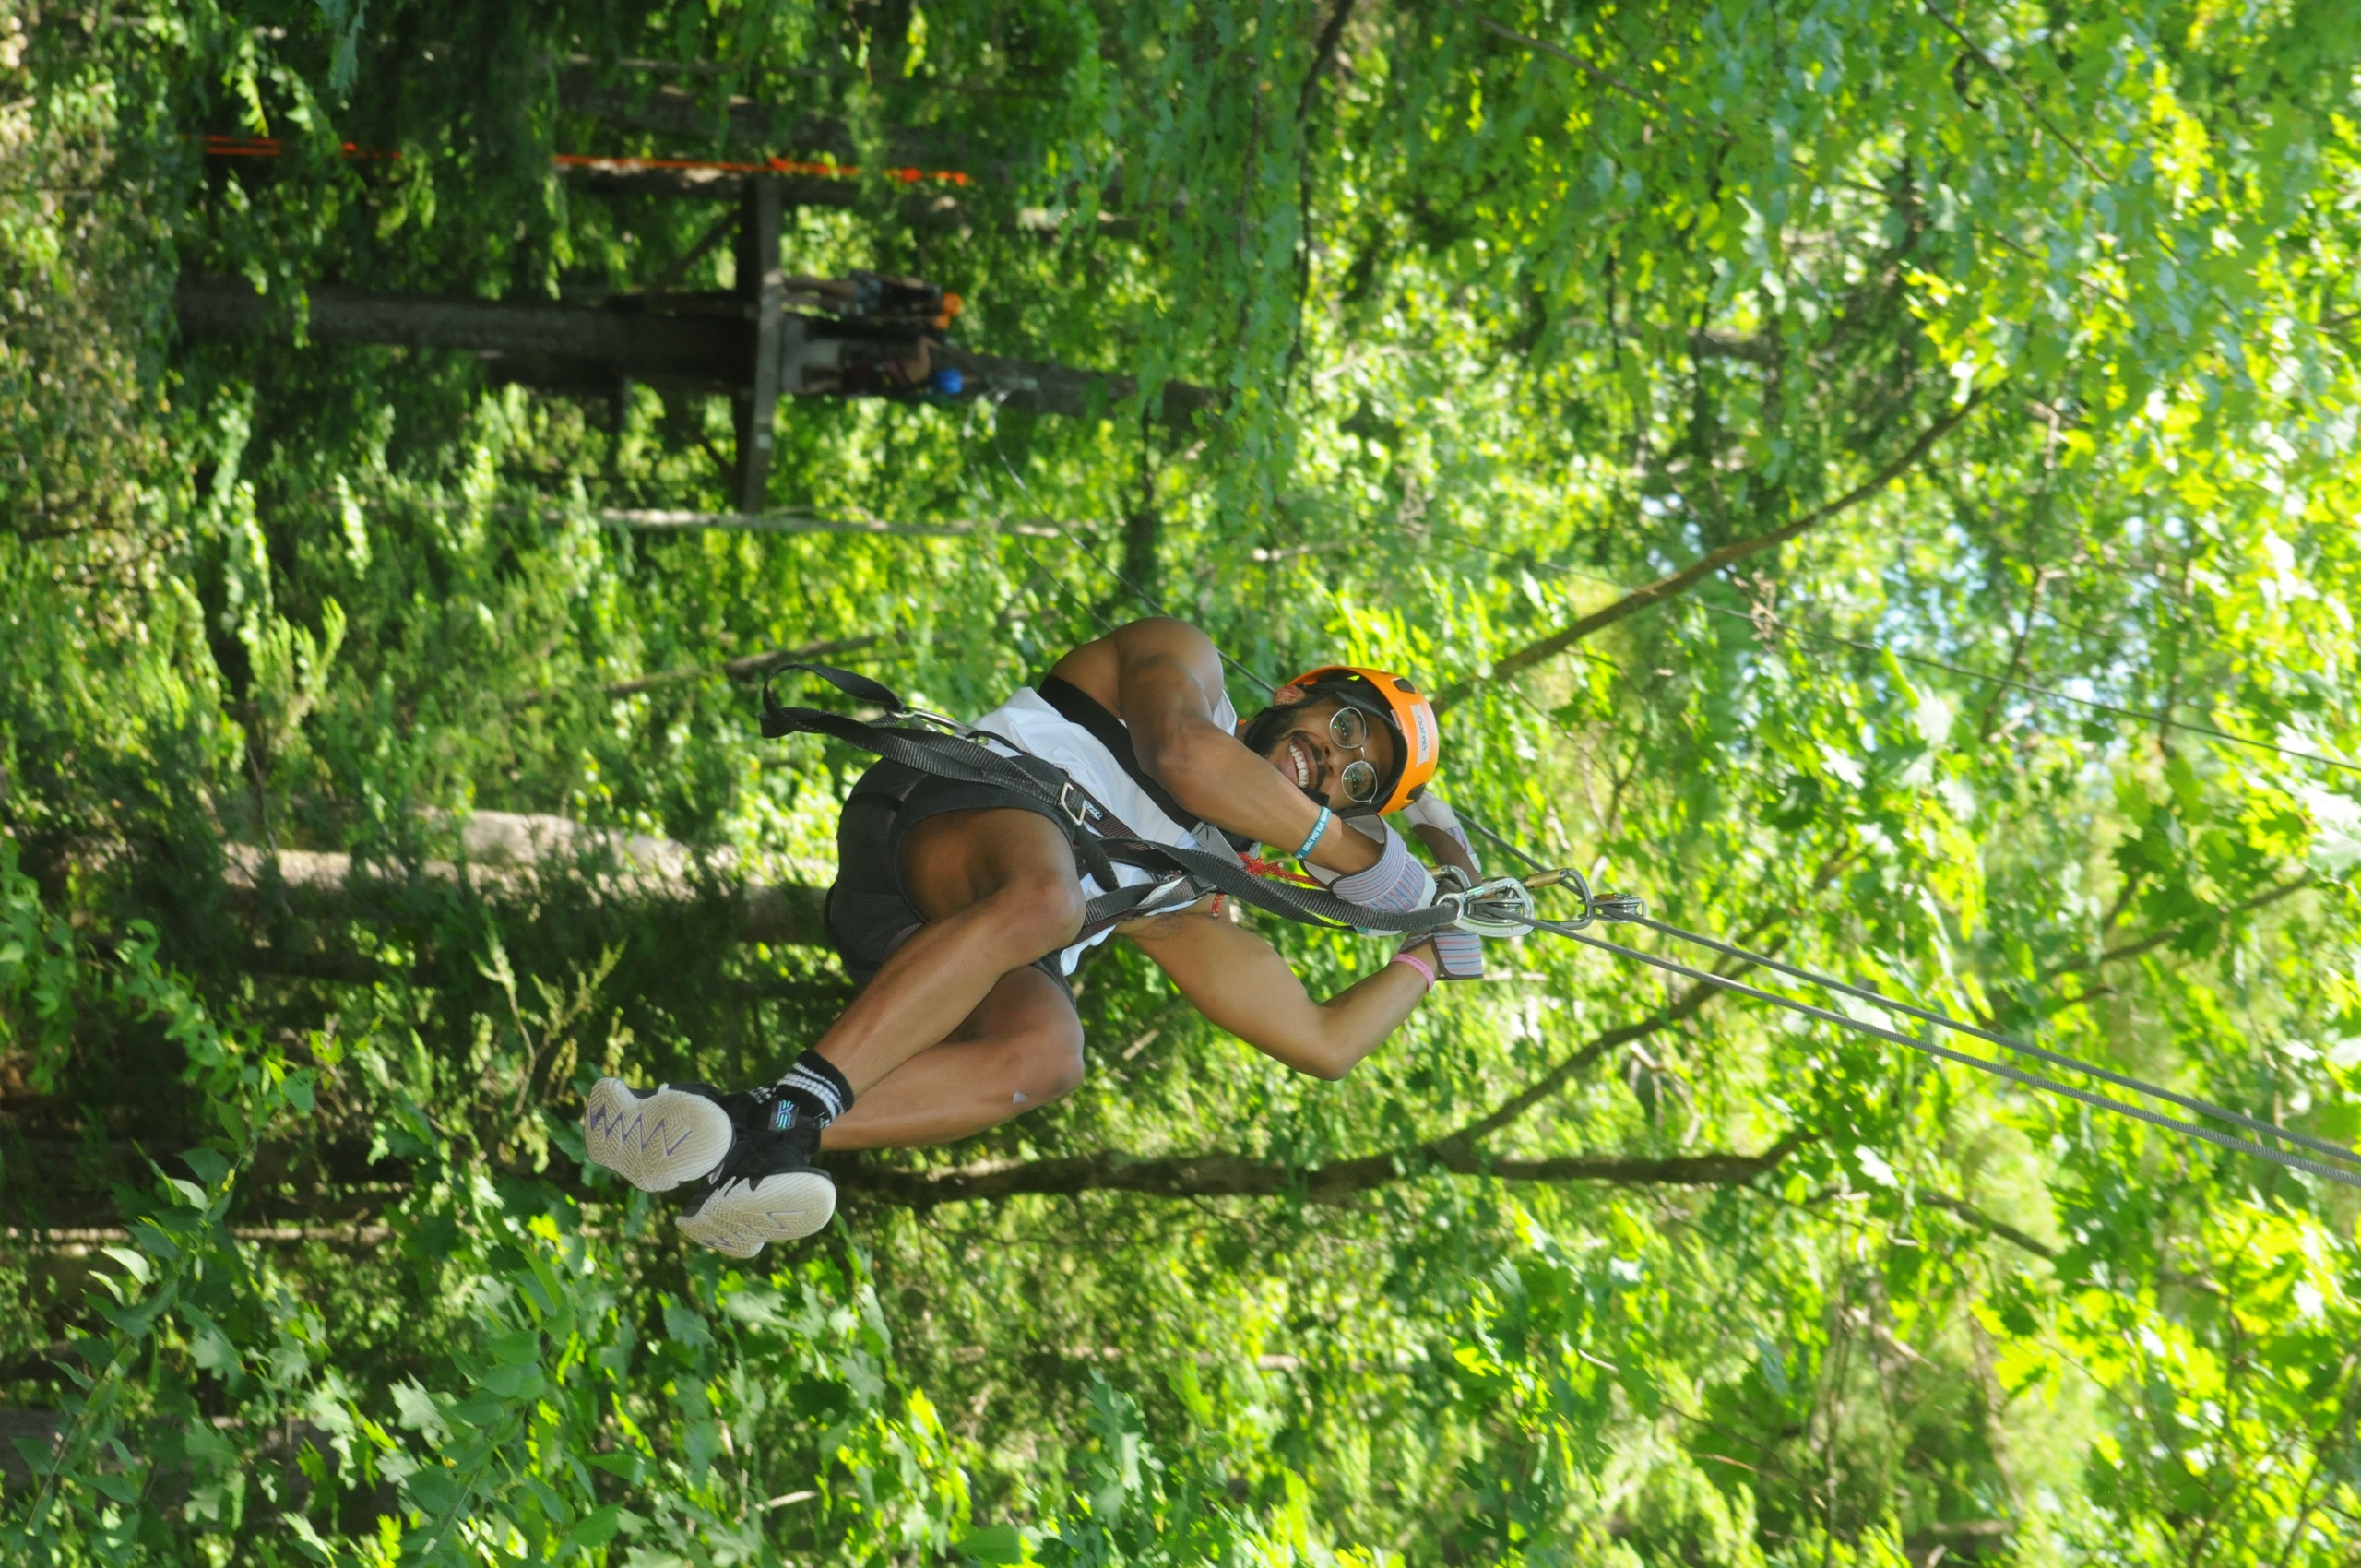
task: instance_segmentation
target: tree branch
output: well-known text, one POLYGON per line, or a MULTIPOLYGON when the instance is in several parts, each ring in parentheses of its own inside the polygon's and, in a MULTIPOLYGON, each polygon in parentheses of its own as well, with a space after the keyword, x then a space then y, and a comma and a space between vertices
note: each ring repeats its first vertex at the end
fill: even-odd
POLYGON ((1691 987, 1655 1018, 1607 1030, 1481 1118, 1460 1128, 1430 1146, 1430 1153, 1447 1149, 1472 1150, 1477 1142, 1501 1129, 1563 1086, 1567 1080, 1609 1051, 1644 1039, 1696 1014, 1705 1003, 1720 993, 1717 988, 1701 982, 1691 987))
MULTIPOLYGON (((811 643, 791 648, 769 650, 728 660, 718 666, 700 666, 672 670, 599 685, 586 685, 575 690, 594 690, 610 698, 632 695, 668 684, 693 680, 717 673, 731 681, 749 681, 763 678, 780 667, 799 660, 842 654, 867 648, 888 639, 883 634, 811 643)), ((518 706, 526 706, 549 700, 568 688, 542 688, 523 693, 514 699, 518 706)), ((903 640, 898 633, 891 640, 903 640)))
POLYGON ((1962 422, 1985 397, 1981 389, 1942 419, 1923 431, 1904 451, 1847 493, 1776 529, 1734 541, 1711 552, 1690 566, 1633 591, 1563 628, 1505 656, 1484 676, 1454 683, 1432 696, 1438 711, 1460 700, 1482 683, 1509 678, 1561 653, 1595 632, 1682 592, 1718 570, 1791 540, 1873 495, 1918 463, 1944 435, 1962 422))
POLYGON ((2041 127, 2049 131, 2091 174, 2104 184, 2113 184, 2113 177, 2050 120, 2035 99, 1993 60, 1988 53, 1958 26, 1954 20, 1930 3, 1924 3, 1924 10, 1958 41, 1975 61, 2019 99, 2041 127))
POLYGON ((1088 1191, 1125 1191, 1176 1197, 1302 1195, 1313 1202, 1332 1203, 1433 1170, 1508 1180, 1694 1185, 1743 1183, 1776 1166, 1812 1134, 1790 1132, 1759 1156, 1725 1152, 1677 1157, 1589 1155, 1535 1159, 1492 1157, 1477 1142, 1509 1124, 1608 1051, 1648 1036, 1694 1014, 1717 992, 1700 983, 1653 1018, 1605 1031, 1483 1117, 1422 1145, 1305 1168, 1225 1152, 1146 1158, 1113 1150, 1080 1157, 1018 1162, 989 1162, 933 1172, 896 1170, 869 1165, 857 1156, 836 1165, 851 1187, 884 1204, 925 1209, 945 1203, 998 1199, 1021 1194, 1070 1194, 1088 1191))
POLYGON ((1918 1204, 1941 1209, 2023 1250, 2049 1261, 2055 1261, 2058 1254, 2056 1250, 2018 1229, 1992 1218, 1972 1203, 1943 1194, 1921 1189, 1914 1194, 1918 1204))
POLYGON ((2314 885, 2316 878, 2308 872, 2244 901, 2194 920, 2180 922, 2134 942, 2103 951, 2094 957, 2077 958, 2056 966, 2043 972, 2038 980, 2045 982, 2069 973, 2092 970, 2107 964, 2139 956, 2172 942, 2201 923, 2217 922, 2261 909, 2314 885))
POLYGON ((1301 85, 1295 119, 1299 128, 1308 120, 1313 105, 1318 81, 1333 65, 1340 45, 1343 33, 1354 12, 1357 0, 1337 0, 1314 44, 1312 60, 1301 85))
POLYGON ((1560 1182, 1583 1181, 1637 1185, 1726 1185, 1745 1183, 1774 1168, 1809 1136, 1791 1132, 1757 1156, 1726 1152, 1671 1157, 1591 1155, 1541 1159, 1488 1159, 1473 1149, 1418 1149, 1383 1153, 1306 1169, 1226 1152, 1145 1158, 1113 1150, 1077 1158, 979 1164, 941 1172, 901 1171, 832 1160, 852 1192, 882 1204, 922 1209, 956 1202, 986 1201, 1025 1194, 1069 1195, 1089 1191, 1122 1191, 1173 1197, 1301 1195, 1314 1202, 1333 1204, 1433 1169, 1507 1180, 1560 1182))

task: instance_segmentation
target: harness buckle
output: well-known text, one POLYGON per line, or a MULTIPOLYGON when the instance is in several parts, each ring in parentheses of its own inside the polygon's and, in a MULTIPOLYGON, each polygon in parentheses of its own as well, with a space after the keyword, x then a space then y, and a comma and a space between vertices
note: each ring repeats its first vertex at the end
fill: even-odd
POLYGON ((1060 811, 1066 815, 1072 826, 1078 830, 1087 826, 1089 800, 1086 794, 1070 779, 1062 784, 1057 802, 1060 811))

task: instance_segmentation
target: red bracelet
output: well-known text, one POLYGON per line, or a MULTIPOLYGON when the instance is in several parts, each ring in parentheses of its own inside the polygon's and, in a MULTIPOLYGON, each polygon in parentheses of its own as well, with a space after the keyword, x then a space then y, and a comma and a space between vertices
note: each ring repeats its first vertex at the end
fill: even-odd
POLYGON ((1437 980, 1436 971, 1426 961, 1413 956, 1406 950, 1395 954, 1391 962, 1410 967, 1423 977, 1428 990, 1431 991, 1437 980))

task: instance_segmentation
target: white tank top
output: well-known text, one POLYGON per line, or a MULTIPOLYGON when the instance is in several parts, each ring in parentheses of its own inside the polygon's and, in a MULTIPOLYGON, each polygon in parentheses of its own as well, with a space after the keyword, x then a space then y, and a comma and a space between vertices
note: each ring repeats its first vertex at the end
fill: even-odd
MULTIPOLYGON (((1058 712, 1035 689, 1020 689, 1003 706, 973 720, 972 726, 1061 768, 1140 838, 1183 848, 1194 848, 1238 858, 1219 831, 1205 824, 1192 833, 1163 812, 1097 738, 1058 712)), ((1112 934, 1110 930, 1060 953, 1061 971, 1072 975, 1084 951, 1112 934)), ((1238 720, 1234 707, 1225 693, 1214 707, 1213 719, 1226 732, 1234 731, 1238 720)), ((1134 885, 1157 879, 1145 869, 1119 864, 1114 869, 1121 885, 1134 885)), ((1081 880, 1086 895, 1108 891, 1086 873, 1081 880)))

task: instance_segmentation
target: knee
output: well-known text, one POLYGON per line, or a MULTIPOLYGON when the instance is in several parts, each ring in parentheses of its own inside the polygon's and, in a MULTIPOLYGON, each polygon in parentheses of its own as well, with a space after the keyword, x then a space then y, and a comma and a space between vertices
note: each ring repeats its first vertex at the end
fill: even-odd
POLYGON ((1086 900, 1078 885, 1071 876, 1044 873, 1027 874, 1004 885, 987 900, 993 929, 1023 954, 1026 963, 1073 943, 1084 921, 1086 900))
POLYGON ((1071 1028, 1044 1029, 1014 1044, 1011 1077, 1014 1105, 1020 1111, 1067 1096, 1079 1087, 1085 1075, 1082 1033, 1077 1021, 1071 1028))

